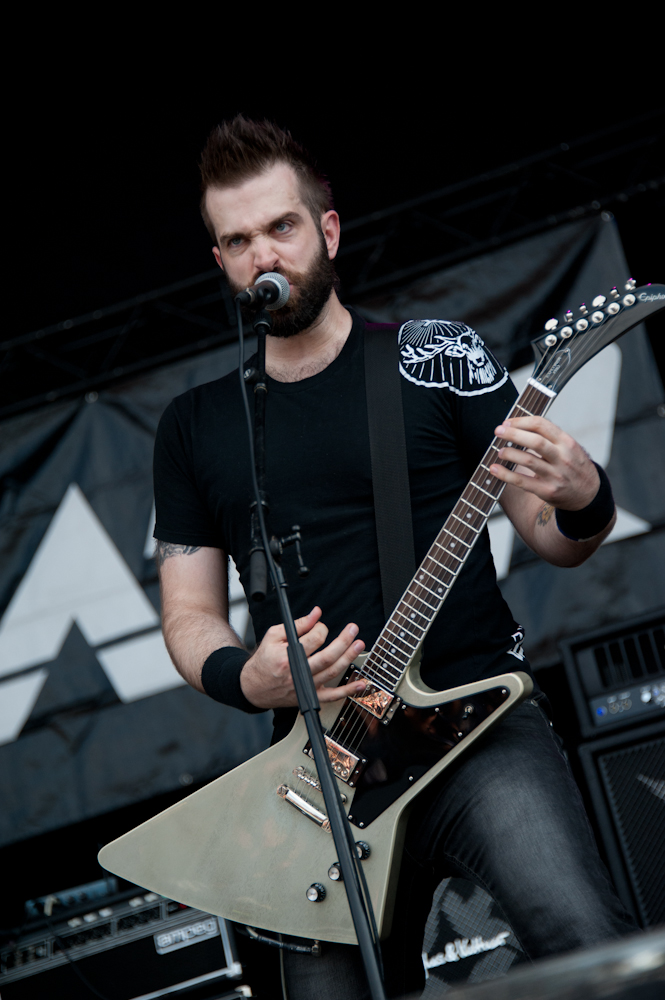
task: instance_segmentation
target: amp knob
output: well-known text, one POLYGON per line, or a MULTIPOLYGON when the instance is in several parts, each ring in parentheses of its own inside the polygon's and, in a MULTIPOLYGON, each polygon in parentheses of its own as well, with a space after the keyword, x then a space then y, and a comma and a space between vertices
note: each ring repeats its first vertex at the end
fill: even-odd
POLYGON ((324 900, 326 896, 326 890, 324 886, 319 883, 314 883, 307 889, 306 894, 308 900, 312 902, 319 902, 324 900))

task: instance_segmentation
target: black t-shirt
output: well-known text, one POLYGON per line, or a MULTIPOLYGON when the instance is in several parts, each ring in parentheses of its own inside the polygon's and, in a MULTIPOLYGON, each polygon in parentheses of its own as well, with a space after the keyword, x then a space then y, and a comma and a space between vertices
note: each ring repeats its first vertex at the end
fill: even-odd
MULTIPOLYGON (((299 578, 294 548, 286 549, 283 560, 294 617, 301 617, 318 603, 332 640, 348 622, 356 622, 368 651, 384 624, 372 490, 364 369, 363 320, 353 312, 353 328, 339 356, 323 372, 298 382, 282 383, 269 378, 266 411, 267 492, 270 506, 269 532, 281 537, 300 525, 303 556, 311 575, 299 578)), ((513 403, 517 393, 507 375, 473 331, 462 323, 418 320, 406 323, 399 329, 401 383, 407 447, 416 560, 421 561, 513 403)), ((233 557, 246 593, 249 588, 250 513, 252 494, 246 425, 237 370, 223 378, 200 386, 174 399, 160 420, 155 449, 156 539, 177 544, 218 547, 233 557)), ((521 649, 521 634, 498 588, 486 530, 476 544, 425 640, 421 670, 424 681, 437 690, 526 666, 521 649)), ((249 601, 257 642, 280 618, 274 591, 261 603, 249 601)), ((289 726, 294 712, 278 712, 280 732, 289 726)))

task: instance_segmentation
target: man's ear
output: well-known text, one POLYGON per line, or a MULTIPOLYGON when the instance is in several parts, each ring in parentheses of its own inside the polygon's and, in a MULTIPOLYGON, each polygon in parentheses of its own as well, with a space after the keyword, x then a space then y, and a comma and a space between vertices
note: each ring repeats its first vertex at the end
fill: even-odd
POLYGON ((219 248, 215 245, 212 249, 213 256, 214 256, 217 263, 221 270, 224 271, 224 269, 219 248))
POLYGON ((331 260, 335 258, 338 251, 340 239, 340 222, 338 212, 331 210, 321 215, 321 228, 328 251, 328 255, 331 260))

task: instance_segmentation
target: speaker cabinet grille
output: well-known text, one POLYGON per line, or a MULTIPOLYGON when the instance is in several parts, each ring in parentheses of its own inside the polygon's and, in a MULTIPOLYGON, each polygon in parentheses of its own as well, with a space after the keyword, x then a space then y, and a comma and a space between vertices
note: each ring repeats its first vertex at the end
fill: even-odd
POLYGON ((640 727, 629 733, 580 746, 579 752, 592 796, 603 842, 617 888, 645 928, 665 923, 665 799, 665 726, 661 724, 640 727))

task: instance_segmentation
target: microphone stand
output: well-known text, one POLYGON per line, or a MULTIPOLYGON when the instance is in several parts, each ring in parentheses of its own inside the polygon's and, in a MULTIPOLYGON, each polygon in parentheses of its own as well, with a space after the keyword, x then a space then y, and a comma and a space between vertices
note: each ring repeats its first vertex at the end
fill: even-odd
POLYGON ((252 480, 255 498, 252 508, 252 531, 258 525, 257 539, 252 535, 252 555, 258 552, 254 541, 261 540, 264 559, 277 594, 288 645, 288 657, 299 709, 305 721, 324 800, 356 934, 367 977, 372 1000, 385 1000, 380 964, 380 947, 367 887, 352 830, 347 818, 332 769, 319 716, 320 706, 315 685, 304 648, 299 640, 286 591, 288 587, 280 563, 276 560, 281 548, 279 544, 271 546, 265 523, 265 405, 267 394, 265 367, 265 338, 272 326, 272 318, 265 310, 258 314, 253 324, 258 340, 258 370, 244 372, 244 345, 241 309, 237 302, 237 316, 239 335, 239 376, 248 429, 252 480), (251 418, 245 385, 245 381, 255 381, 255 444, 252 433, 251 418))

